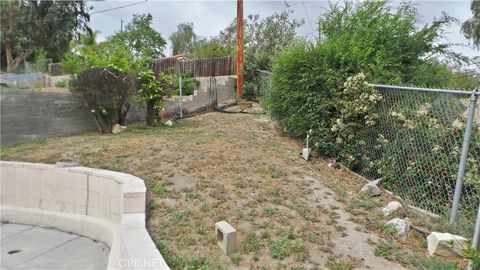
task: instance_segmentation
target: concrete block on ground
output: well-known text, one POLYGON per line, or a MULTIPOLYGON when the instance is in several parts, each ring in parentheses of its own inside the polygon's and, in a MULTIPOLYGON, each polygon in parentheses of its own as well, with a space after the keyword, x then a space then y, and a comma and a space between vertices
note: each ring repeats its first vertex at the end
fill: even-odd
POLYGON ((428 251, 430 255, 436 254, 436 255, 448 257, 453 256, 464 256, 463 250, 468 248, 467 241, 464 237, 447 233, 432 232, 427 238, 428 247, 428 251))
POLYGON ((220 247, 226 256, 233 254, 236 250, 236 232, 237 232, 230 224, 225 221, 220 221, 215 224, 215 233, 217 237, 217 243, 220 247))

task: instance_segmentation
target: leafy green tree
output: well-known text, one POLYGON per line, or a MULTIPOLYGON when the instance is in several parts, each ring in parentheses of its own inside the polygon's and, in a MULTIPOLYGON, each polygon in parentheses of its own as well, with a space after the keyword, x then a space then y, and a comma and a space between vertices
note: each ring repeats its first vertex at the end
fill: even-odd
POLYGON ((217 38, 213 38, 211 39, 202 39, 197 41, 194 48, 189 55, 189 57, 198 59, 203 58, 212 58, 217 57, 230 56, 235 54, 234 48, 228 46, 224 46, 221 41, 217 38))
POLYGON ((171 77, 163 73, 159 73, 157 76, 152 70, 147 70, 139 73, 140 88, 139 91, 140 102, 146 102, 146 124, 149 126, 153 126, 155 119, 154 115, 158 115, 158 111, 164 107, 164 103, 163 101, 166 96, 170 95, 173 87, 171 77))
MULTIPOLYGON (((443 28, 452 22, 453 18, 443 14, 429 25, 417 28, 420 18, 418 12, 410 2, 401 3, 395 10, 390 5, 390 0, 381 1, 347 2, 340 4, 331 4, 329 9, 320 21, 321 26, 320 30, 325 41, 321 45, 330 52, 330 65, 351 74, 367 71, 375 82, 390 83, 415 83, 415 79, 422 67, 428 60, 440 55, 449 56, 451 52, 447 44, 440 42, 443 35, 443 28)), ((438 86, 433 78, 427 82, 431 86, 438 86)))
POLYGON ((115 44, 120 44, 125 45, 133 56, 137 59, 142 59, 145 61, 150 61, 153 59, 164 56, 164 51, 166 44, 166 42, 159 32, 152 27, 152 15, 148 13, 149 14, 134 14, 132 21, 127 24, 124 31, 119 32, 108 38, 108 42, 115 44))
POLYGON ((61 63, 62 69, 72 74, 77 74, 91 67, 113 67, 119 71, 129 73, 135 71, 140 67, 140 63, 135 59, 126 46, 122 44, 105 43, 101 46, 84 46, 76 53, 66 53, 61 63))
POLYGON ((5 1, 0 1, 1 29, 0 34, 2 59, 5 59, 7 72, 15 72, 23 61, 27 59, 33 55, 37 48, 42 48, 47 52, 47 56, 56 61, 60 60, 65 52, 69 50, 69 44, 72 39, 76 37, 77 32, 85 31, 90 31, 88 24, 90 18, 87 10, 86 1, 62 1, 56 0, 52 1, 20 0, 7 0, 5 1))
POLYGON ((193 23, 180 23, 177 27, 177 31, 171 34, 169 38, 172 43, 172 49, 173 55, 182 54, 189 55, 195 47, 198 38, 194 31, 194 27, 193 23))
MULTIPOLYGON (((76 47, 75 53, 66 53, 61 63, 62 69, 74 75, 74 80, 80 80, 79 76, 89 70, 96 68, 102 68, 107 71, 112 69, 122 74, 112 78, 108 77, 107 79, 115 84, 121 85, 126 81, 130 81, 132 77, 136 77, 132 73, 136 72, 140 67, 140 62, 136 60, 125 45, 121 44, 114 44, 106 42, 99 45, 90 43, 90 45, 84 45, 76 47)), ((126 116, 130 109, 130 103, 127 97, 133 93, 129 91, 126 92, 118 92, 125 95, 124 101, 122 105, 116 104, 112 109, 116 109, 116 115, 117 123, 124 126, 126 121, 126 116)), ((102 87, 104 86, 100 79, 90 74, 84 75, 84 79, 93 78, 94 80, 93 84, 89 84, 85 82, 81 82, 82 85, 87 85, 81 89, 95 89, 94 84, 98 84, 98 95, 104 95, 102 87)), ((96 90, 90 90, 92 93, 96 90)), ((110 110, 108 110, 109 114, 110 116, 110 110)))
POLYGON ((478 49, 480 49, 480 0, 472 0, 471 2, 471 6, 470 6, 473 16, 469 19, 462 23, 461 30, 467 39, 472 40, 473 45, 478 49))
MULTIPOLYGON (((293 11, 289 10, 281 13, 276 13, 264 19, 260 19, 259 15, 249 15, 244 21, 245 64, 244 68, 245 82, 245 97, 251 99, 257 99, 259 95, 260 83, 259 85, 260 77, 258 70, 270 70, 272 66, 276 54, 291 44, 296 40, 296 29, 301 26, 304 22, 291 18, 293 11)), ((236 20, 234 20, 227 28, 220 33, 219 38, 222 42, 227 50, 234 51, 236 42, 236 20)))

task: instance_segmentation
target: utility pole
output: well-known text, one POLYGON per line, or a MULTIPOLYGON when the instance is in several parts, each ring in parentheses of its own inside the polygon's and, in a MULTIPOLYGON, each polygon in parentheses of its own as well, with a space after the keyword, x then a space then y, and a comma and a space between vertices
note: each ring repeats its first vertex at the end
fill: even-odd
POLYGON ((123 19, 121 19, 121 32, 123 32, 123 19))
POLYGON ((236 63, 237 83, 237 97, 241 99, 243 96, 244 77, 243 76, 244 52, 244 33, 243 10, 243 0, 237 0, 237 18, 236 16, 237 24, 237 37, 236 41, 237 53, 236 63))

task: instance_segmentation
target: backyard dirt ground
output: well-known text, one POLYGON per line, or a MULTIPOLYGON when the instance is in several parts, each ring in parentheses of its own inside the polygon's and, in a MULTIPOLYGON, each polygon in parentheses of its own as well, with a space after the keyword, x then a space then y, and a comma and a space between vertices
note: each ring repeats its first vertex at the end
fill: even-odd
MULTIPOLYGON (((387 194, 372 199, 361 196, 358 192, 365 182, 352 173, 327 166, 329 160, 319 157, 307 162, 300 158, 301 144, 283 135, 276 122, 261 114, 230 114, 215 112, 177 121, 173 127, 162 126, 147 128, 141 123, 130 125, 128 132, 116 135, 104 135, 93 132, 59 138, 53 138, 2 149, 2 160, 13 160, 48 163, 60 161, 75 161, 85 166, 126 172, 144 179, 147 186, 148 230, 170 266, 175 269, 379 269, 455 269, 456 262, 451 259, 427 258, 425 237, 415 232, 410 233, 407 241, 400 241, 384 224, 394 216, 384 218, 380 211, 392 198, 387 194), (213 224, 224 219, 238 230, 238 253, 229 257, 223 255, 216 243, 213 224)), ((407 215, 414 224, 431 229, 434 223, 412 211, 404 210, 396 215, 407 215)))

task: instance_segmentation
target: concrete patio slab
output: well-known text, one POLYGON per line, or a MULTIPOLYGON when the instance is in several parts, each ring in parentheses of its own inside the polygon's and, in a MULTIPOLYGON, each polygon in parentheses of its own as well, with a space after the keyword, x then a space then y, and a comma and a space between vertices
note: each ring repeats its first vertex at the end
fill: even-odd
POLYGON ((106 245, 81 236, 53 229, 49 229, 18 224, 2 224, 0 228, 1 242, 1 269, 106 269, 108 261, 109 249, 106 245))

